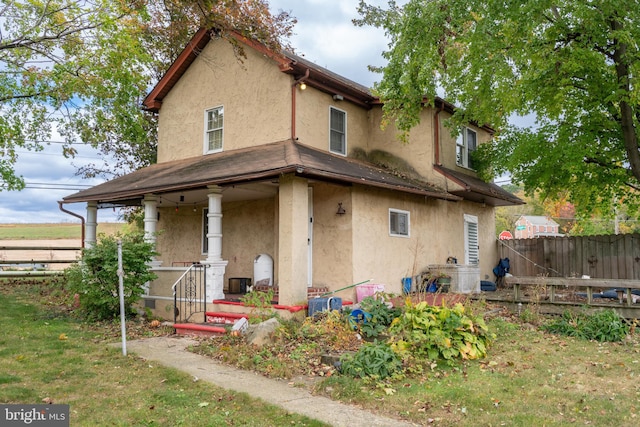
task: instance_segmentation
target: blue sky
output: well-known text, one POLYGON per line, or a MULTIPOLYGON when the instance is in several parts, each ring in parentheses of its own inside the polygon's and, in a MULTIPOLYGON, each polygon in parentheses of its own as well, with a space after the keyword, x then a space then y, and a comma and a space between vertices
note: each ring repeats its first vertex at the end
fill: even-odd
MULTIPOLYGON (((356 9, 359 0, 270 0, 271 11, 286 10, 298 19, 291 42, 297 53, 307 59, 366 86, 372 86, 379 76, 368 71, 367 65, 383 65, 381 54, 386 47, 387 41, 379 29, 354 27, 351 20, 358 17, 356 9)), ((19 192, 0 192, 0 223, 32 223, 77 222, 77 219, 60 211, 57 202, 66 196, 88 186, 99 184, 101 180, 84 180, 74 175, 78 165, 98 161, 95 151, 87 147, 78 146, 79 156, 72 160, 63 158, 60 144, 50 144, 43 152, 33 153, 22 151, 16 168, 19 175, 24 176, 29 188, 19 192)), ((118 220, 117 212, 103 209, 98 211, 98 220, 102 222, 118 220)), ((84 203, 64 206, 84 216, 86 212, 84 203)), ((384 6, 386 1, 372 0, 368 2, 384 6)))

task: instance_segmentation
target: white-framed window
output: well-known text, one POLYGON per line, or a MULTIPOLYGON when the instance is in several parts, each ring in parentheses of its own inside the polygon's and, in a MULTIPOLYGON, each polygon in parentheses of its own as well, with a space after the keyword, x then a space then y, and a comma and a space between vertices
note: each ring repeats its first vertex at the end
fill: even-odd
POLYGON ((478 220, 477 216, 464 214, 464 228, 465 250, 465 264, 479 264, 479 247, 478 224, 478 220))
POLYGON ((329 143, 331 152, 343 155, 346 155, 346 147, 347 117, 346 112, 330 106, 330 139, 329 143))
POLYGON ((471 157, 473 152, 477 149, 477 133, 473 130, 464 126, 456 140, 456 163, 460 166, 465 167, 470 169, 474 169, 471 157))
POLYGON ((205 207, 202 211, 202 254, 207 256, 208 252, 208 240, 207 236, 208 232, 208 213, 209 209, 205 207))
POLYGON ((395 209, 389 208, 389 233, 391 236, 404 237, 409 237, 410 233, 410 212, 402 210, 395 209))
POLYGON ((204 153, 209 153, 222 151, 223 147, 223 140, 224 110, 223 106, 219 106, 205 111, 205 125, 204 148, 204 153))

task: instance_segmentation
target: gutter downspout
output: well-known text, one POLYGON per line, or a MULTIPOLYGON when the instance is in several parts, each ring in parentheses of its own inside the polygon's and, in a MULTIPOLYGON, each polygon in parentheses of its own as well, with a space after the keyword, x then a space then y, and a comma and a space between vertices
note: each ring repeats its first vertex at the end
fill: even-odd
POLYGON ((440 159, 440 134, 439 130, 440 126, 439 114, 444 110, 444 104, 442 101, 440 108, 435 112, 434 119, 434 139, 435 145, 434 149, 435 163, 438 166, 442 166, 440 159))
POLYGON ((85 218, 80 215, 68 210, 63 207, 63 201, 58 201, 60 211, 61 211, 68 214, 80 219, 81 221, 81 246, 84 250, 85 244, 85 218))
POLYGON ((292 101, 291 124, 291 138, 293 142, 297 139, 296 134, 296 86, 301 83, 309 77, 310 71, 311 70, 307 69, 304 75, 300 78, 294 81, 292 85, 292 92, 291 90, 292 97, 292 101))

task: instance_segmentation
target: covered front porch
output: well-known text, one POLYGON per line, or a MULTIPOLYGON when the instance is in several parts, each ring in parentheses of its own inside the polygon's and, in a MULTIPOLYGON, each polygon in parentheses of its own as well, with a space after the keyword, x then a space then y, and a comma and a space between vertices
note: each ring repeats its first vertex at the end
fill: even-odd
POLYGON ((207 302, 226 299, 229 293, 228 284, 230 278, 253 278, 254 261, 262 254, 273 259, 273 276, 265 283, 251 284, 277 287, 278 304, 286 306, 298 306, 306 303, 309 297, 338 289, 364 278, 353 276, 354 249, 354 188, 374 187, 446 200, 461 200, 430 185, 410 182, 371 164, 334 155, 288 140, 262 146, 153 165, 65 198, 64 203, 87 202, 86 246, 95 243, 95 227, 99 207, 126 206, 144 206, 144 229, 147 240, 154 242, 159 255, 151 265, 159 278, 148 285, 144 304, 158 315, 169 318, 172 314, 172 285, 193 262, 207 265, 207 302))

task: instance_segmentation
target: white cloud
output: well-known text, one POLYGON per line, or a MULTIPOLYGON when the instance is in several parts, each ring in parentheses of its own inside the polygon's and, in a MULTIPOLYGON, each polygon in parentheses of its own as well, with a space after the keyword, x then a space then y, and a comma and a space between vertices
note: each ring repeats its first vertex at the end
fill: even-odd
MULTIPOLYGON (((270 4, 273 11, 282 10, 290 11, 298 20, 291 43, 295 49, 296 53, 317 64, 365 86, 371 87, 374 81, 380 80, 380 76, 367 70, 368 65, 383 65, 384 61, 381 54, 387 47, 387 41, 382 30, 370 27, 357 27, 353 25, 352 20, 359 17, 356 10, 358 0, 342 0, 338 2, 330 2, 319 0, 272 0, 270 4)), ((384 5, 385 1, 371 2, 372 3, 384 5)))

